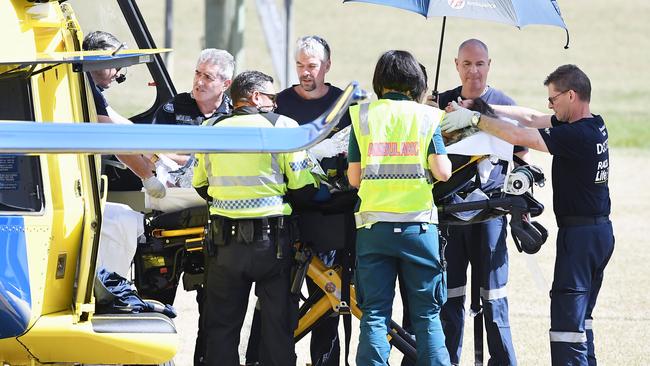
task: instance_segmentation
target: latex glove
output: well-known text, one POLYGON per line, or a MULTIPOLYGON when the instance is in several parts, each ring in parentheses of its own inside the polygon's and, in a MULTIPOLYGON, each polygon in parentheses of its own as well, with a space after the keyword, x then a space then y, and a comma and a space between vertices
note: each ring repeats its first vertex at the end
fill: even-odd
POLYGON ((460 106, 454 101, 452 100, 451 105, 453 111, 445 114, 442 121, 440 125, 442 131, 447 133, 462 129, 471 126, 471 120, 474 114, 474 112, 460 106))
POLYGON ((155 198, 161 198, 165 197, 166 193, 166 189, 164 185, 158 180, 156 176, 152 176, 143 180, 142 179, 143 186, 145 189, 147 194, 155 198))

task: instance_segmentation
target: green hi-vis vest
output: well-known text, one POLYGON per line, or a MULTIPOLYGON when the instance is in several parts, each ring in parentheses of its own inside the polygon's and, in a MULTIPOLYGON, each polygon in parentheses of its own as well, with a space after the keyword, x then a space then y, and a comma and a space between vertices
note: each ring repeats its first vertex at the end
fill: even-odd
MULTIPOLYGON (((318 186, 310 170, 311 166, 304 151, 289 153, 234 153, 196 154, 197 160, 192 182, 194 187, 202 187, 208 184, 208 193, 213 199, 209 214, 236 219, 269 217, 287 215, 291 214, 292 210, 289 204, 283 200, 288 189, 298 189, 310 184, 318 186)), ((229 126, 244 127, 273 127, 272 123, 260 114, 246 114, 229 117, 208 128, 217 128, 229 126)), ((297 127, 297 122, 281 115, 274 127, 297 127)))
POLYGON ((383 99, 372 103, 349 107, 352 123, 361 154, 361 182, 358 194, 361 199, 361 205, 355 216, 357 227, 366 227, 377 222, 408 222, 437 223, 437 212, 432 195, 432 178, 427 160, 429 147, 434 133, 444 113, 437 109, 411 101, 398 101, 383 99))

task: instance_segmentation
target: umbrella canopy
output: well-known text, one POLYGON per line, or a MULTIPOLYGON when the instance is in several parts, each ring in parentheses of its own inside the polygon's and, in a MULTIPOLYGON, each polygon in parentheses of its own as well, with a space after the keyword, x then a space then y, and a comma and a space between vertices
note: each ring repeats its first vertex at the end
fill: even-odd
POLYGON ((433 0, 344 0, 344 2, 355 1, 389 6, 415 12, 428 18, 436 16, 449 16, 498 22, 512 25, 520 28, 532 24, 543 24, 567 28, 561 16, 556 0, 433 0))
POLYGON ((565 48, 568 48, 569 38, 568 30, 563 20, 556 0, 346 0, 342 2, 361 2, 388 6, 407 10, 428 17, 443 16, 442 29, 436 71, 433 95, 437 97, 437 89, 446 18, 448 16, 491 21, 508 24, 521 28, 527 25, 535 24, 557 26, 565 29, 567 37, 565 48))

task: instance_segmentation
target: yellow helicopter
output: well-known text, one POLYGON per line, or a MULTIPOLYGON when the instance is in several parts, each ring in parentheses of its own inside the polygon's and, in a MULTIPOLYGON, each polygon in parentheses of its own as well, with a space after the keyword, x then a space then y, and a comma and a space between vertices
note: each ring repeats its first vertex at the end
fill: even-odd
POLYGON ((134 0, 116 0, 139 48, 114 51, 81 51, 83 33, 71 2, 40 0, 8 0, 0 2, 0 25, 3 35, 0 45, 4 51, 0 63, 0 365, 157 364, 171 365, 179 342, 174 323, 161 313, 120 314, 96 314, 93 292, 103 207, 107 194, 107 181, 100 171, 100 154, 126 153, 247 151, 256 152, 276 152, 303 149, 325 138, 349 105, 363 96, 356 84, 351 84, 330 111, 312 123, 296 129, 245 129, 237 128, 200 130, 185 126, 117 125, 91 123, 97 119, 87 73, 95 69, 119 68, 146 63, 156 88, 155 103, 150 109, 131 120, 147 120, 156 108, 176 93, 159 54, 168 50, 157 49, 134 0), (140 136, 147 134, 154 143, 148 145, 140 136))

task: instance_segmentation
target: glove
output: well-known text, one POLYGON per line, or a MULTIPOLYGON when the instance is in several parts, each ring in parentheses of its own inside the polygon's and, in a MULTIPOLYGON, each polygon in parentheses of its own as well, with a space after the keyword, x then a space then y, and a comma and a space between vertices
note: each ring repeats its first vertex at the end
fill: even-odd
POLYGON ((440 125, 442 131, 447 133, 462 129, 468 127, 472 125, 471 121, 473 116, 474 116, 474 112, 460 106, 454 101, 450 103, 453 110, 454 111, 446 113, 440 125))
POLYGON ((143 180, 142 179, 143 186, 148 194, 152 197, 157 198, 161 198, 165 197, 166 193, 166 189, 164 185, 155 177, 157 176, 152 176, 143 180))

